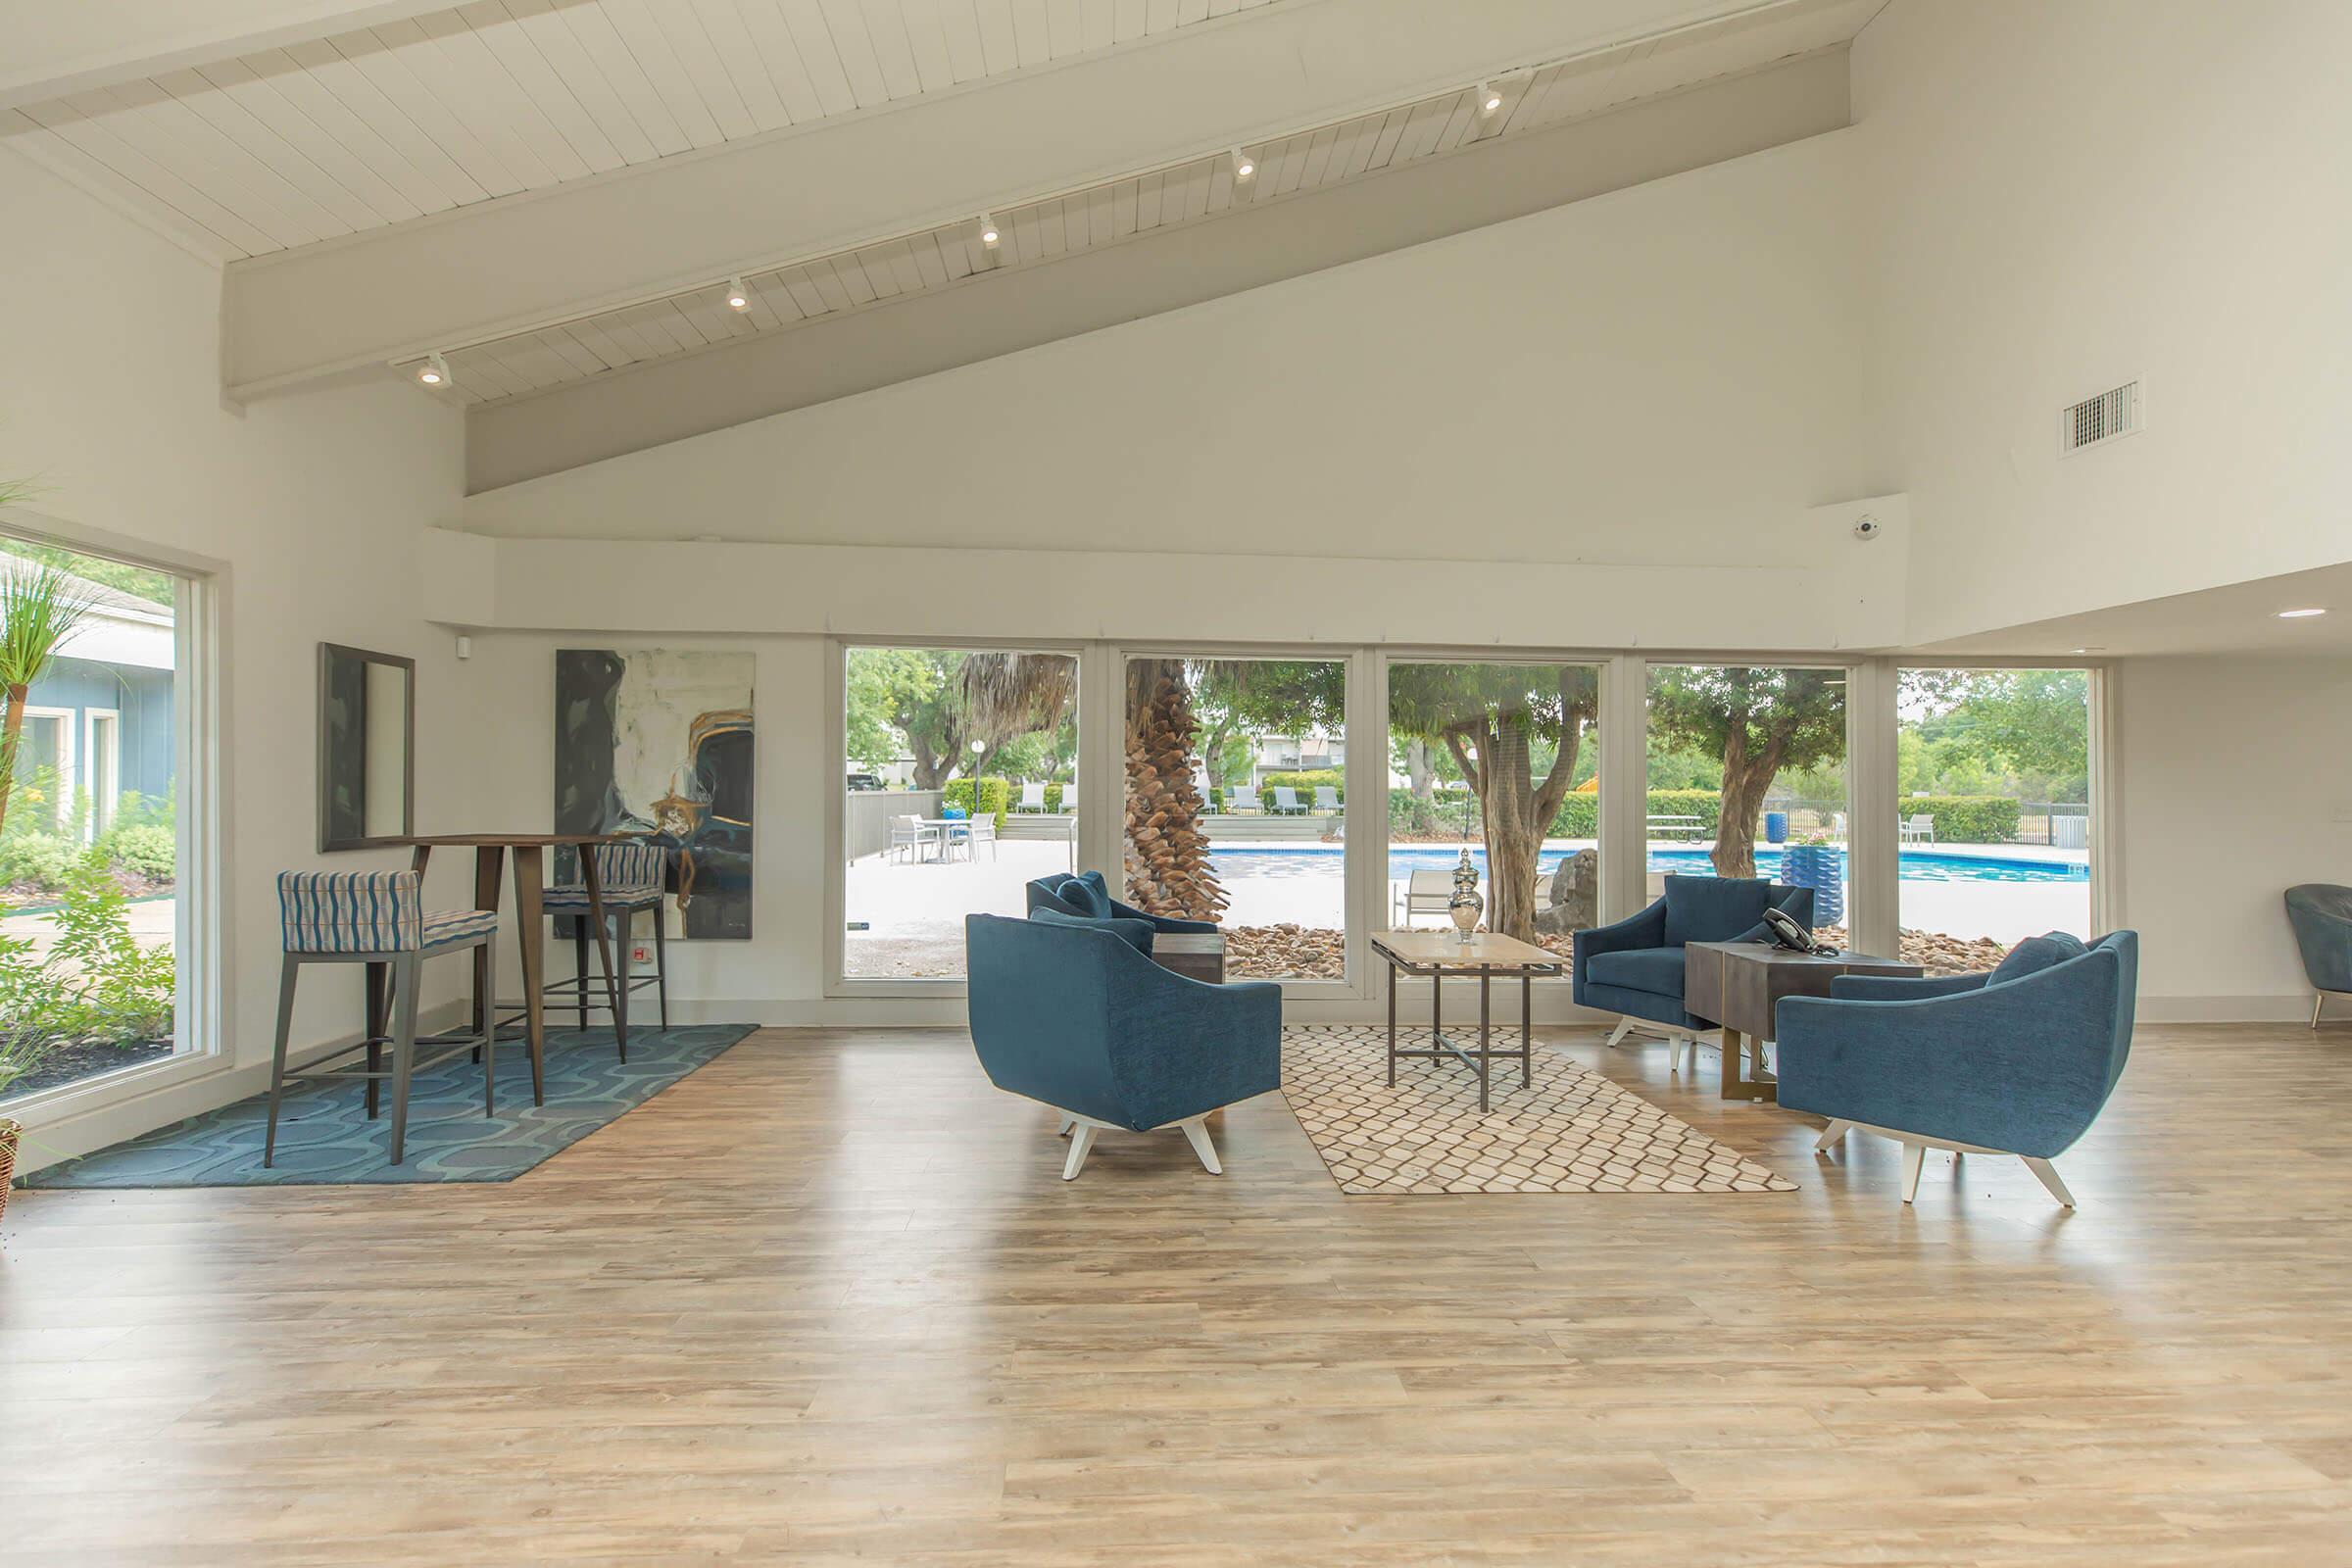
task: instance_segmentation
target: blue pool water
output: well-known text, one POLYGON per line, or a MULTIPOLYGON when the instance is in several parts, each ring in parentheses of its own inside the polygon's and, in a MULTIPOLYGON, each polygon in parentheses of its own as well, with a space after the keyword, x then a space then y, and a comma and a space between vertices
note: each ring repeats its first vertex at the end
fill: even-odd
MULTIPOLYGON (((2087 882, 2087 865, 1904 850, 1900 855, 1900 879, 1907 882, 2087 882)), ((1343 847, 1336 845, 1297 845, 1280 847, 1214 847, 1211 860, 1221 878, 1341 878, 1343 847)), ((1459 850, 1437 846, 1401 846, 1390 850, 1389 880, 1403 882, 1412 870, 1450 867, 1458 862, 1459 850)), ((1652 872, 1712 875, 1705 850, 1651 848, 1647 867, 1652 872)), ((1778 848, 1758 846, 1755 856, 1759 876, 1777 875, 1783 858, 1778 848)), ((1551 852, 1539 858, 1539 875, 1550 876, 1561 856, 1551 852)), ((1471 859, 1483 877, 1486 868, 1482 846, 1470 847, 1471 859)))

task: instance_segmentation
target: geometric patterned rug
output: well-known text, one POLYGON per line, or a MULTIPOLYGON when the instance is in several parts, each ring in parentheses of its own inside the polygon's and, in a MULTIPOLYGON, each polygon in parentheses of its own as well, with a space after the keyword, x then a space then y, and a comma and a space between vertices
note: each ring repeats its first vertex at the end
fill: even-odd
MULTIPOLYGON (((1395 1089, 1387 1086, 1385 1024, 1288 1025, 1283 1031, 1283 1090, 1292 1109, 1344 1194, 1598 1193, 1603 1192, 1726 1193, 1793 1192, 1796 1186, 1613 1082, 1539 1046, 1534 1055, 1531 1087, 1520 1088, 1518 1061, 1493 1063, 1492 1111, 1479 1113, 1477 1074, 1456 1060, 1400 1060, 1395 1089)), ((1428 1049, 1429 1031, 1399 1027, 1399 1045, 1428 1049)), ((1517 1046, 1518 1030, 1495 1027, 1494 1049, 1517 1046)))
POLYGON ((618 1062, 611 1029, 550 1030, 545 1053, 545 1105, 532 1105, 527 1052, 515 1041, 497 1051, 497 1117, 483 1116, 481 1068, 466 1053, 413 1078, 404 1164, 389 1163, 389 1085, 378 1119, 366 1118, 363 1082, 290 1084, 280 1113, 275 1163, 262 1167, 268 1098, 265 1093, 21 1178, 25 1188, 160 1188, 512 1181, 712 1060, 752 1032, 751 1025, 632 1028, 628 1063, 618 1062))

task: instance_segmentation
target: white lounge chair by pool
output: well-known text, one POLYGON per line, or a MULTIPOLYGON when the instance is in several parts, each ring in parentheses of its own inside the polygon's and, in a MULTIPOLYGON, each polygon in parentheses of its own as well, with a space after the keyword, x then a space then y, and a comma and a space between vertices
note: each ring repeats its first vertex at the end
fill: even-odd
POLYGON ((1411 869, 1405 885, 1396 891, 1393 901, 1393 915, 1399 929, 1409 928, 1417 914, 1433 914, 1443 919, 1449 915, 1453 870, 1442 868, 1411 869))
POLYGON ((1227 812, 1231 814, 1250 813, 1262 814, 1264 809, 1254 790, 1248 788, 1238 788, 1227 792, 1227 812))
POLYGON ((1047 808, 1046 784, 1042 782, 1023 783, 1020 800, 1014 808, 1020 812, 1045 812, 1047 808))
POLYGON ((1901 824, 1900 841, 1906 843, 1919 842, 1935 844, 1935 821, 1932 813, 1918 813, 1905 818, 1901 824))
POLYGON ((1272 809, 1275 814, 1303 814, 1305 808, 1298 801, 1296 789, 1292 787, 1273 787, 1274 800, 1272 809))
POLYGON ((890 838, 888 854, 895 858, 903 849, 910 859, 921 858, 929 848, 939 845, 942 841, 941 830, 926 823, 915 814, 893 815, 889 819, 890 838))
POLYGON ((1339 812, 1343 807, 1335 788, 1328 786, 1316 786, 1313 791, 1314 810, 1321 812, 1339 812))

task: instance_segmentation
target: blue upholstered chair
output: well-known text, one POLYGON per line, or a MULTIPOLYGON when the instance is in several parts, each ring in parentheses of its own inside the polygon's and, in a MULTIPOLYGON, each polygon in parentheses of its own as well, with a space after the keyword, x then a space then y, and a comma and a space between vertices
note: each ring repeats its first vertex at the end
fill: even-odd
POLYGON ((562 1004, 567 998, 575 1003, 579 1028, 587 1029, 591 1010, 604 1010, 612 1018, 619 1059, 625 1063, 629 1000, 634 990, 656 985, 661 1027, 667 1029, 665 925, 662 912, 668 879, 669 847, 651 840, 628 840, 589 846, 596 858, 601 897, 610 930, 612 970, 604 984, 592 985, 589 976, 589 948, 593 935, 585 883, 551 886, 542 893, 542 906, 548 915, 574 917, 575 977, 547 982, 544 993, 550 1004, 562 1004), (632 928, 638 912, 653 910, 655 969, 651 976, 632 975, 632 928))
POLYGON ((1670 875, 1664 878, 1664 897, 1629 919, 1573 934, 1572 997, 1577 1004, 1622 1015, 1607 1044, 1614 1048, 1641 1022, 1661 1026, 1671 1046, 1670 1069, 1679 1069, 1686 1050, 1695 1070, 1697 1032, 1717 1025, 1690 1013, 1685 1004, 1685 945, 1691 942, 1750 940, 1763 936, 1762 915, 1766 907, 1779 907, 1809 929, 1812 922, 1813 890, 1755 879, 1670 875))
POLYGON ((2289 888, 2284 895, 2285 906, 2315 997, 2311 1026, 2317 1029, 2326 998, 2330 995, 2352 1001, 2352 887, 2323 884, 2306 884, 2289 888))
POLYGON ((2133 1028, 2137 934, 2120 930, 2088 948, 2062 932, 2026 940, 1989 973, 1911 979, 1846 975, 1833 979, 1831 998, 1786 998, 1777 1006, 1779 1104, 1831 1118, 1817 1147, 1825 1150, 1850 1130, 1876 1133, 1905 1146, 1903 1202, 1913 1201, 1926 1148, 2019 1155, 2061 1204, 2076 1204, 2051 1163, 2093 1123, 2125 1068, 2133 1028))
POLYGON ((1090 870, 1079 874, 1056 873, 1026 883, 1026 906, 1030 912, 1049 907, 1064 914, 1095 919, 1121 918, 1147 921, 1156 933, 1206 933, 1218 930, 1216 923, 1151 914, 1110 898, 1102 872, 1090 870))
POLYGON ((393 1085, 390 1163, 402 1164, 412 1075, 465 1051, 475 1051, 484 1064, 484 1114, 495 1114, 495 909, 424 911, 418 871, 376 872, 284 872, 278 878, 283 957, 263 1164, 271 1165, 284 1088, 290 1080, 365 1080, 367 1116, 377 1116, 381 1082, 393 1085), (300 968, 320 961, 367 964, 368 1022, 361 1041, 331 1050, 297 1071, 286 1066, 300 968), (459 953, 476 953, 472 1029, 418 1041, 417 1032, 419 975, 424 958, 459 953), (364 1051, 366 1066, 333 1065, 364 1051), (419 1045, 435 1047, 435 1054, 420 1061, 416 1057, 419 1045), (387 1045, 393 1055, 388 1068, 382 1058, 387 1045))
POLYGON ((966 917, 969 1026, 979 1059, 995 1086, 1054 1107, 1073 1134, 1062 1175, 1066 1181, 1079 1175, 1099 1130, 1181 1128, 1209 1173, 1222 1171, 1203 1119, 1211 1111, 1280 1087, 1281 988, 1264 982, 1218 985, 1196 981, 1164 969, 1105 923, 1040 917, 1023 920, 975 913, 966 917))

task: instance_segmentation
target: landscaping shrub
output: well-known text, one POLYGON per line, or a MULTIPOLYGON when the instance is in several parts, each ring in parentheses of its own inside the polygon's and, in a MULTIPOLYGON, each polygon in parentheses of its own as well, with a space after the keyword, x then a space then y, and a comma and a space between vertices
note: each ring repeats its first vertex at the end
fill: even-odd
POLYGON ((167 824, 137 823, 126 826, 116 824, 100 837, 95 847, 106 862, 158 882, 169 882, 174 877, 176 858, 176 832, 167 824))
POLYGON ((63 885, 69 869, 79 856, 79 847, 58 835, 32 833, 13 833, 0 840, 0 888, 24 888, 47 894, 63 885))
POLYGON ((33 1067, 51 1048, 78 1043, 136 1044, 168 1035, 172 1027, 176 967, 169 946, 142 950, 128 931, 127 901, 97 853, 79 856, 66 870, 54 920, 56 936, 47 954, 36 956, 30 937, 0 938, 0 1086, 33 1067))
POLYGON ((1937 842, 1987 844, 2014 842, 2019 830, 2020 803, 2013 798, 1992 796, 1906 797, 1899 805, 1900 815, 1906 819, 1924 812, 1933 818, 1937 842))
POLYGON ((1315 787, 1331 787, 1345 804, 1344 773, 1336 769, 1310 770, 1269 773, 1260 787, 1260 799, 1271 806, 1271 791, 1277 787, 1288 787, 1297 790, 1301 805, 1311 805, 1315 787))

